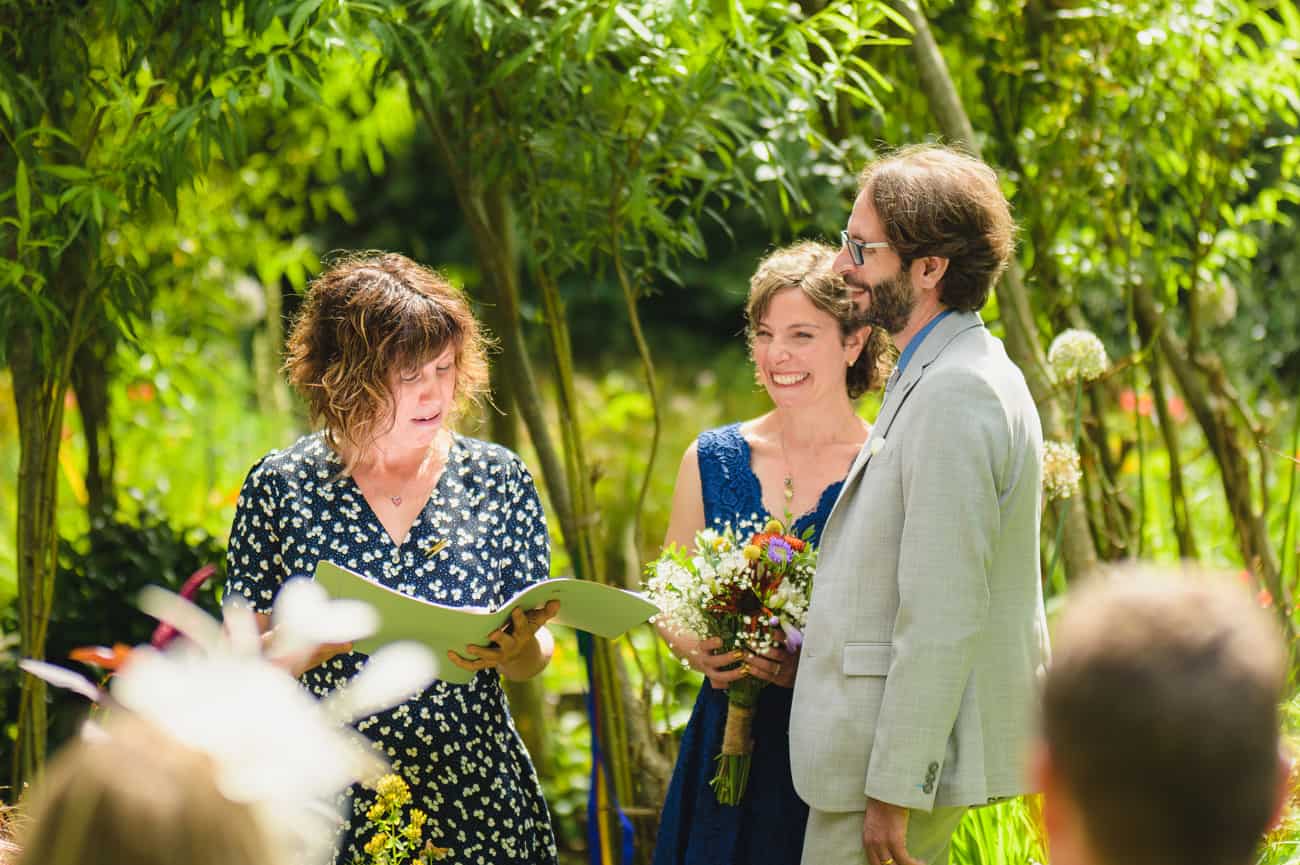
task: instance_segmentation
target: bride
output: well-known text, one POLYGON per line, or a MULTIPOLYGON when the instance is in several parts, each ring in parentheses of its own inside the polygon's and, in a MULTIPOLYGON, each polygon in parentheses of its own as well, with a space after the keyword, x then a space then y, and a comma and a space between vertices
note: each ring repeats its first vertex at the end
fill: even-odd
MULTIPOLYGON (((746 309, 747 334, 757 379, 768 392, 774 408, 760 417, 703 432, 683 455, 664 543, 692 547, 698 530, 781 519, 795 536, 811 526, 815 543, 849 469, 870 431, 855 412, 854 399, 885 381, 890 350, 886 335, 859 325, 847 289, 830 268, 837 250, 822 243, 802 242, 767 255, 751 279, 746 309)), ((654 865, 797 865, 801 856, 807 807, 794 792, 789 765, 788 723, 798 652, 780 650, 766 655, 720 652, 720 641, 660 628, 672 651, 706 677, 686 728, 665 803, 655 853, 654 865), (770 683, 761 691, 753 726, 754 749, 748 785, 737 806, 719 805, 710 786, 725 724, 728 684, 748 675, 770 683)))

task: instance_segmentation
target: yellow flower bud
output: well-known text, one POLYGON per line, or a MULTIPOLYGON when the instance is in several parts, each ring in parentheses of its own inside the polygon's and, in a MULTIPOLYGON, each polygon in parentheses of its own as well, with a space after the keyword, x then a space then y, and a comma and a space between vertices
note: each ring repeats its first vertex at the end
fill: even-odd
POLYGON ((369 855, 374 856, 384 849, 389 840, 387 834, 383 833, 377 833, 364 845, 364 852, 369 855))
POLYGON ((768 522, 764 525, 763 532, 769 534, 784 534, 784 527, 780 521, 773 518, 768 520, 768 522))
POLYGON ((367 819, 373 822, 377 821, 383 817, 385 809, 382 803, 377 800, 369 809, 366 814, 367 819))
POLYGON ((752 561, 758 560, 762 555, 762 549, 756 545, 750 544, 743 548, 742 553, 745 559, 752 561))

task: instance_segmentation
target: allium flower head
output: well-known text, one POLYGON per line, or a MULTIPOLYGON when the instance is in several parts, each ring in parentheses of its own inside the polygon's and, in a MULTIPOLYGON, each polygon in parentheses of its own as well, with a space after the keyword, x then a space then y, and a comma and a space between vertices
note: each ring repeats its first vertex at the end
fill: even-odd
POLYGON ((1049 441, 1044 443, 1043 466, 1043 489, 1048 500, 1069 498, 1078 493, 1082 476, 1080 455, 1074 446, 1066 442, 1049 441))
POLYGON ((1070 329, 1062 332, 1052 341, 1048 354, 1048 362, 1057 380, 1066 383, 1078 380, 1085 382, 1094 380, 1105 372, 1109 364, 1104 345, 1095 334, 1086 330, 1070 329))

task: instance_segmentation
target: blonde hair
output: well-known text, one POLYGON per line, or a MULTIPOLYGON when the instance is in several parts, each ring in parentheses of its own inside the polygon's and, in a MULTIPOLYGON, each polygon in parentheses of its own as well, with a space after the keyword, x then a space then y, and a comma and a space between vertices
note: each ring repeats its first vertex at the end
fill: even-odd
MULTIPOLYGON (((844 281, 831 268, 837 251, 834 247, 814 241, 803 241, 773 251, 762 259, 752 277, 746 306, 747 338, 752 349, 756 329, 767 313, 775 296, 785 289, 798 289, 818 309, 832 316, 840 324, 841 338, 847 338, 862 325, 844 281)), ((881 327, 873 327, 859 356, 846 373, 846 386, 850 400, 883 385, 893 367, 891 343, 881 327)))
POLYGON ((455 347, 457 414, 480 402, 490 383, 486 353, 489 344, 463 293, 438 273, 399 254, 362 254, 340 258, 314 280, 288 340, 285 367, 288 379, 307 402, 313 421, 323 426, 330 446, 350 464, 383 433, 396 411, 391 382, 394 373, 428 363, 450 345, 455 347))
POLYGON ((23 818, 17 825, 19 853, 13 865, 279 865, 272 845, 250 806, 227 799, 219 790, 212 761, 141 720, 120 716, 110 719, 103 734, 73 742, 56 757, 23 802, 23 818))

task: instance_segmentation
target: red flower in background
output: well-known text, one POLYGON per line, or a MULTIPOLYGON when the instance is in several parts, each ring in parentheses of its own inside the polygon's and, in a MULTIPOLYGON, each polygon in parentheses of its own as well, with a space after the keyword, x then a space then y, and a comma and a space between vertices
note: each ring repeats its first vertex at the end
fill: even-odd
POLYGON ((148 381, 137 381, 128 386, 126 390, 126 394, 128 399, 134 402, 150 402, 154 400, 156 396, 156 389, 153 383, 148 381))
MULTIPOLYGON (((182 598, 192 601, 198 590, 218 570, 214 564, 207 564, 196 571, 186 580, 179 593, 182 598)), ((160 622, 154 631, 150 642, 153 647, 160 649, 164 648, 174 639, 177 634, 175 627, 166 622, 160 622)))

